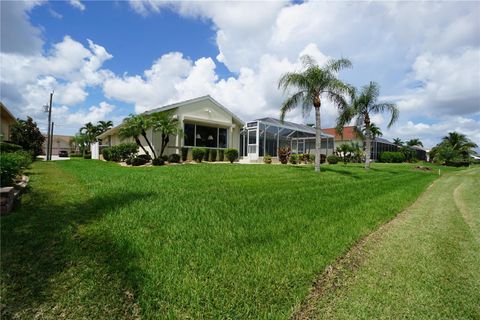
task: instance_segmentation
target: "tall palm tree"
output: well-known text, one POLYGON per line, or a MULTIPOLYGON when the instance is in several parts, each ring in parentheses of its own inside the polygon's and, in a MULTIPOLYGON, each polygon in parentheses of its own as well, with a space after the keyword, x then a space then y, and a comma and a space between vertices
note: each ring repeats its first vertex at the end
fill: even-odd
MULTIPOLYGON (((119 134, 122 139, 133 138, 137 144, 145 153, 145 154, 149 155, 149 153, 146 149, 142 144, 140 140, 140 136, 144 136, 143 135, 145 124, 145 119, 141 116, 131 115, 129 117, 125 118, 121 127, 119 130, 119 134)), ((154 151, 152 147, 151 147, 150 143, 147 138, 146 140, 153 153, 154 151)), ((155 152, 154 155, 155 158, 155 152)))
POLYGON ((403 146, 403 142, 400 138, 396 138, 393 140, 393 144, 400 147, 403 146))
POLYGON ((370 165, 371 145, 375 131, 372 132, 372 124, 370 117, 372 114, 390 111, 391 117, 387 127, 391 127, 395 123, 398 118, 399 114, 398 108, 395 104, 387 102, 381 103, 377 103, 379 95, 379 85, 374 82, 370 82, 369 84, 363 87, 358 95, 354 90, 351 99, 351 104, 341 108, 339 116, 337 120, 337 131, 342 132, 345 125, 349 123, 352 119, 356 119, 356 127, 361 128, 365 135, 365 143, 366 147, 365 152, 365 168, 369 169, 370 165))
POLYGON ((415 139, 411 139, 407 141, 406 140, 406 145, 411 147, 414 146, 419 146, 423 147, 423 143, 417 138, 413 138, 415 139))
POLYGON ((448 135, 442 138, 442 145, 450 146, 453 150, 457 152, 465 159, 471 154, 475 152, 471 149, 478 147, 478 145, 471 141, 463 134, 453 131, 455 132, 449 132, 448 135))
POLYGON ((163 156, 164 151, 168 144, 170 139, 170 135, 174 135, 178 134, 181 130, 178 125, 178 120, 173 118, 173 114, 170 112, 158 112, 160 113, 155 113, 150 116, 151 125, 153 130, 161 133, 161 140, 162 140, 160 152, 160 157, 163 156))
POLYGON ((330 60, 325 66, 320 67, 312 57, 307 55, 302 57, 303 71, 286 73, 279 79, 278 88, 282 88, 284 93, 291 88, 296 91, 284 101, 281 106, 281 120, 283 121, 287 113, 300 105, 302 106, 303 114, 306 115, 310 113, 312 106, 315 110, 315 127, 316 131, 315 158, 315 171, 320 172, 321 124, 320 110, 322 102, 321 98, 327 98, 333 102, 337 107, 345 107, 347 103, 344 96, 351 93, 352 88, 338 79, 336 74, 342 69, 351 67, 351 62, 347 59, 330 60))

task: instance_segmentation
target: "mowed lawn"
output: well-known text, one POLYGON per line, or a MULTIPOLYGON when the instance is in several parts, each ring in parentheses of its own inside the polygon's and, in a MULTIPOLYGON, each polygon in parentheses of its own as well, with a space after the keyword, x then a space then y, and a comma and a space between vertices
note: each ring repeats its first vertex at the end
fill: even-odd
POLYGON ((436 170, 429 172, 413 170, 413 165, 374 165, 368 173, 359 165, 339 165, 324 166, 324 172, 316 174, 311 166, 205 164, 142 168, 126 168, 110 163, 82 159, 47 163, 35 162, 30 172, 30 190, 23 196, 22 205, 12 214, 1 218, 1 304, 3 317, 55 319, 130 318, 288 318, 306 297, 315 278, 359 239, 389 220, 413 202, 438 176, 436 170))
POLYGON ((345 272, 336 278, 336 289, 332 287, 316 301, 311 302, 316 308, 310 313, 312 318, 327 319, 480 319, 480 166, 475 169, 465 170, 447 175, 436 181, 422 197, 403 214, 372 237, 368 237, 362 252, 354 252, 364 256, 357 270, 353 271, 345 268, 345 272))

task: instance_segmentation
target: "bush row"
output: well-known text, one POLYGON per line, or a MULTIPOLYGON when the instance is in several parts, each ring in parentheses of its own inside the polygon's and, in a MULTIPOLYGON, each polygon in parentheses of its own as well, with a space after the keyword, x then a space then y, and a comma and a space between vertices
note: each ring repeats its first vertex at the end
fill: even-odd
POLYGON ((379 158, 380 162, 389 163, 401 163, 405 161, 406 159, 405 154, 401 152, 385 152, 381 153, 379 158))
POLYGON ((217 153, 217 149, 197 148, 192 148, 192 159, 197 162, 202 162, 202 160, 215 162, 216 161, 224 161, 225 158, 232 163, 238 159, 239 155, 238 150, 232 148, 224 149, 220 149, 217 153))
POLYGON ((326 158, 329 164, 336 164, 341 161, 342 161, 342 157, 336 156, 338 155, 330 155, 326 158))

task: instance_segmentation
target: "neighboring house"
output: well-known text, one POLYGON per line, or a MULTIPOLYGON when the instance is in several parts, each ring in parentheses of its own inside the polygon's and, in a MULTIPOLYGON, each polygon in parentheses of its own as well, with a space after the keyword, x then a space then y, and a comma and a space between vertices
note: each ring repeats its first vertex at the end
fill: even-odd
POLYGON ((422 147, 417 145, 415 146, 411 146, 412 149, 415 150, 416 154, 416 159, 424 161, 428 161, 429 159, 428 155, 428 151, 422 147))
MULTIPOLYGON (((249 161, 261 161, 266 154, 273 157, 278 157, 277 151, 279 147, 290 147, 292 152, 297 154, 310 153, 315 153, 315 128, 309 126, 267 117, 247 122, 241 133, 240 146, 240 156, 249 161)), ((332 154, 334 150, 334 139, 333 135, 326 134, 322 129, 321 142, 321 154, 328 155, 332 154)))
MULTIPOLYGON (((178 125, 182 129, 182 133, 174 136, 170 136, 170 142, 165 150, 164 154, 169 155, 175 153, 180 154, 182 146, 191 149, 197 147, 201 147, 215 149, 234 148, 239 149, 240 145, 240 131, 244 125, 243 121, 221 104, 209 96, 204 96, 197 98, 188 100, 168 105, 142 113, 146 115, 155 113, 168 111, 173 113, 174 118, 178 119, 178 125)), ((133 141, 132 139, 122 140, 119 136, 119 130, 122 125, 119 125, 101 134, 96 138, 101 139, 103 146, 111 146, 133 141)), ((149 129, 147 132, 147 136, 158 156, 160 154, 161 142, 161 134, 149 129)), ((147 151, 149 150, 148 143, 140 136, 140 141, 147 151)), ((191 151, 187 157, 191 158, 191 151)))
MULTIPOLYGON (((61 135, 53 135, 52 142, 52 155, 58 155, 60 151, 64 150, 68 152, 70 154, 75 151, 71 144, 71 139, 73 139, 73 136, 61 135)), ((42 147, 43 153, 44 154, 46 154, 47 142, 47 135, 43 134, 45 138, 45 140, 42 147)))
POLYGON ((2 102, 0 102, 1 110, 1 114, 0 132, 1 130, 0 137, 0 141, 6 141, 10 140, 11 136, 11 128, 17 121, 15 117, 13 115, 6 107, 2 102))
MULTIPOLYGON (((355 126, 348 126, 343 128, 343 135, 337 132, 335 128, 331 128, 321 129, 326 133, 335 135, 335 148, 336 148, 345 143, 357 142, 360 146, 364 148, 364 142, 358 134, 355 126)), ((393 151, 398 151, 398 147, 394 144, 386 139, 378 137, 372 141, 371 160, 378 161, 379 157, 382 152, 393 151)))

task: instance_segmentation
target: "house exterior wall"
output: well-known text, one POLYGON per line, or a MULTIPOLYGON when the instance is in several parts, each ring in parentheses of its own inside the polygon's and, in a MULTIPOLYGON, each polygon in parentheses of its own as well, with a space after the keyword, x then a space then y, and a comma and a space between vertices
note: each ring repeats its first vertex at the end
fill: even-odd
MULTIPOLYGON (((240 130, 243 124, 238 122, 230 113, 224 110, 215 103, 209 99, 205 99, 180 106, 174 109, 168 110, 178 121, 178 126, 183 130, 180 134, 170 136, 170 140, 163 154, 168 155, 175 153, 180 154, 185 142, 183 131, 185 122, 186 123, 194 124, 208 127, 223 128, 227 129, 227 148, 234 148, 239 149, 240 145, 240 130)), ((102 138, 102 145, 112 146, 128 142, 134 142, 132 138, 121 140, 118 134, 118 130, 115 130, 112 134, 102 138)), ((161 133, 148 129, 147 136, 158 157, 160 155, 161 147, 161 133)), ((141 144, 152 154, 144 138, 140 137, 141 144)), ((143 154, 146 153, 140 148, 138 153, 143 154)), ((195 146, 188 146, 189 150, 195 146)), ((191 159, 191 150, 188 156, 191 159)))
POLYGON ((0 126, 0 132, 1 134, 0 139, 3 141, 10 140, 11 130, 11 126, 12 126, 16 123, 16 119, 10 116, 10 115, 4 108, 2 104, 0 119, 1 117, 0 126))
MULTIPOLYGON (((70 144, 70 139, 74 138, 72 136, 54 135, 53 134, 52 143, 52 155, 58 155, 59 151, 64 150, 68 152, 69 154, 73 152, 74 150, 70 144)), ((42 146, 42 150, 44 154, 46 154, 47 144, 47 136, 45 135, 44 134, 45 140, 42 146)))

